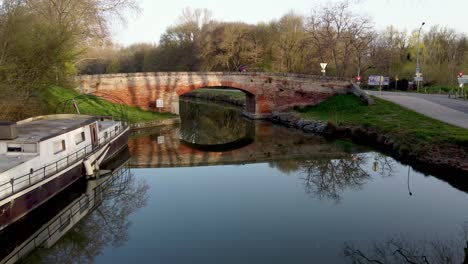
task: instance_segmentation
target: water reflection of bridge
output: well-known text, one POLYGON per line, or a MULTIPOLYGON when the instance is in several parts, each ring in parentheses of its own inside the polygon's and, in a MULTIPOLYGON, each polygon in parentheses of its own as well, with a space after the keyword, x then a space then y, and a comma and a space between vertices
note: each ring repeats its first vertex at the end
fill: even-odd
POLYGON ((136 167, 180 167, 228 164, 245 164, 305 158, 320 159, 329 159, 349 157, 342 148, 328 142, 323 138, 311 135, 304 135, 302 132, 272 125, 265 122, 255 122, 247 126, 248 135, 236 141, 216 146, 191 144, 184 140, 180 139, 180 127, 165 127, 151 131, 148 135, 130 139, 129 146, 132 156, 129 166, 136 167), (227 149, 228 144, 231 148, 236 145, 237 149, 227 149), (220 150, 225 147, 225 151, 220 150))

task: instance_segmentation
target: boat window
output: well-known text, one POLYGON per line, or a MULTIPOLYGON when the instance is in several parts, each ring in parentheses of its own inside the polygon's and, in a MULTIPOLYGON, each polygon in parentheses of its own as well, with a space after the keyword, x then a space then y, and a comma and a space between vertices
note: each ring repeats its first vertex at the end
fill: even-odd
POLYGON ((33 143, 25 143, 21 144, 15 143, 8 143, 7 146, 7 152, 20 153, 37 153, 37 144, 33 143))
POLYGON ((115 132, 118 132, 119 130, 119 126, 115 126, 115 132))
POLYGON ((65 140, 61 140, 53 143, 53 148, 54 154, 58 154, 59 153, 65 151, 65 140))
POLYGON ((104 138, 107 139, 108 138, 108 134, 107 130, 104 134, 104 138))
POLYGON ((7 145, 7 152, 22 152, 22 148, 21 144, 17 144, 9 143, 7 145))
POLYGON ((75 144, 77 145, 85 141, 85 132, 82 132, 75 135, 75 144))

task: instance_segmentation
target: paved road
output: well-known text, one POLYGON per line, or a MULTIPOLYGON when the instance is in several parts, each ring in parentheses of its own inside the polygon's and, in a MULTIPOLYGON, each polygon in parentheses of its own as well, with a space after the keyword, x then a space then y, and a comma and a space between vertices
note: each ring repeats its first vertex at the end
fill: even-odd
POLYGON ((422 94, 398 92, 382 92, 382 96, 378 91, 366 91, 370 94, 395 103, 425 115, 453 125, 468 129, 468 101, 449 98, 445 95, 422 94))

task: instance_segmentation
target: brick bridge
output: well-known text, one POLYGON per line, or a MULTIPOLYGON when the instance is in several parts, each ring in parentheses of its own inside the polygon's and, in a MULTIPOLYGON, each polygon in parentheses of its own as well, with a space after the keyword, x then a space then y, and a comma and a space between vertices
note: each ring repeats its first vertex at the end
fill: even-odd
POLYGON ((118 97, 127 105, 139 107, 146 110, 156 110, 156 100, 162 100, 162 106, 161 111, 179 114, 179 96, 196 89, 207 87, 217 87, 222 86, 229 87, 243 91, 246 95, 246 105, 244 114, 251 118, 263 118, 275 111, 283 111, 296 106, 303 106, 316 104, 333 95, 354 92, 352 84, 348 80, 308 75, 248 72, 244 73, 234 72, 158 72, 150 73, 112 74, 98 75, 84 75, 76 77, 78 88, 82 93, 89 93, 104 94, 118 97))

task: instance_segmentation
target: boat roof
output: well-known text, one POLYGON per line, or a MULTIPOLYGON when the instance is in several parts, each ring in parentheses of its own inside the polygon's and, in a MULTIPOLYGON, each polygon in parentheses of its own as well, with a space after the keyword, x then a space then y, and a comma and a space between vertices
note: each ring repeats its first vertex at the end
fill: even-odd
POLYGON ((17 122, 17 128, 18 138, 8 141, 15 142, 38 142, 46 140, 79 128, 97 121, 96 117, 85 115, 77 115, 64 114, 60 115, 51 115, 34 117, 21 121, 17 122))
MULTIPOLYGON (((11 155, 1 154, 0 157, 0 174, 6 171, 34 158, 38 156, 38 154, 32 155, 11 155)), ((0 178, 0 185, 6 179, 0 178)))
MULTIPOLYGON (((68 132, 92 123, 98 120, 96 117, 84 115, 79 115, 64 114, 60 115, 56 115, 38 116, 17 122, 17 130, 18 138, 11 140, 0 140, 1 141, 23 143, 37 143, 57 136, 68 132)), ((38 156, 38 154, 30 154, 24 155, 21 153, 0 154, 0 173, 4 172, 38 156)))

